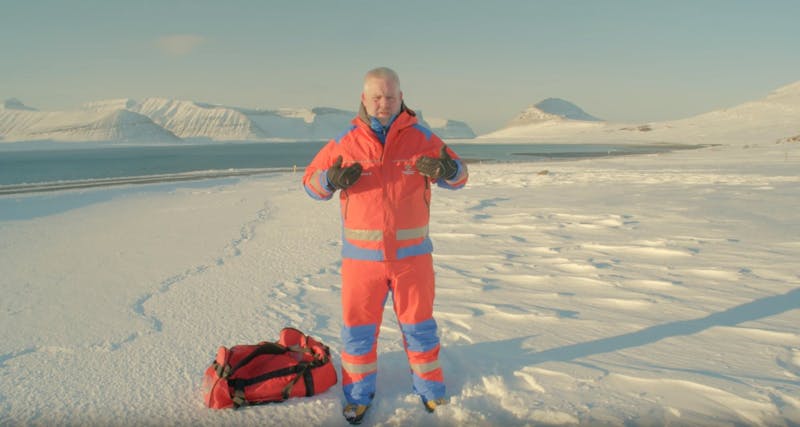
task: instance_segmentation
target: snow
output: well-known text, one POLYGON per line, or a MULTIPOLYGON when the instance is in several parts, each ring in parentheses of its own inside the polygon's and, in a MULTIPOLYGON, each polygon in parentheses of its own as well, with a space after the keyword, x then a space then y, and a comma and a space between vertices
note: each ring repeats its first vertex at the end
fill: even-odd
MULTIPOLYGON (((458 191, 435 190, 430 228, 437 274, 437 317, 450 404, 428 415, 413 394, 401 336, 389 305, 381 329, 378 395, 364 425, 486 426, 565 425, 650 426, 799 425, 800 417, 800 215, 796 206, 800 196, 800 86, 794 83, 754 102, 682 120, 636 126, 563 120, 508 128, 493 136, 503 142, 675 142, 707 145, 700 149, 657 154, 530 163, 473 163, 468 187, 458 191)), ((294 326, 330 344, 337 368, 340 360, 340 218, 337 202, 315 202, 301 189, 301 171, 0 196, 0 425, 266 425, 315 426, 343 425, 340 386, 314 397, 232 411, 213 411, 202 406, 201 376, 219 347, 276 339, 282 327, 294 326)), ((120 104, 132 109, 130 100, 113 100, 70 113, 5 111, 17 124, 47 115, 49 123, 93 122, 104 116, 112 123, 135 123, 147 116, 131 111, 119 113, 120 104)), ((325 115, 332 127, 340 110, 284 110, 273 114, 316 123, 325 115)), ((177 104, 170 101, 158 105, 213 110, 215 106, 177 104)))
POLYGON ((687 141, 696 141, 708 144, 748 144, 754 141, 768 141, 773 142, 800 134, 800 81, 777 89, 763 98, 732 107, 678 120, 639 124, 571 120, 545 112, 536 107, 530 107, 522 112, 505 127, 478 137, 475 142, 484 142, 499 139, 528 143, 532 141, 543 142, 579 143, 584 141, 607 142, 628 141, 638 143, 679 143, 687 141))
POLYGON ((435 117, 425 117, 421 110, 415 110, 418 120, 420 120, 422 124, 432 130, 439 136, 444 139, 472 139, 476 137, 476 135, 468 124, 462 121, 435 117))
POLYGON ((559 98, 548 98, 536 104, 535 107, 545 112, 563 117, 568 119, 590 121, 601 121, 601 120, 585 112, 581 108, 570 102, 559 98))
POLYGON ((46 112, 23 110, 0 110, 0 133, 4 136, 4 140, 9 142, 31 140, 35 141, 54 140, 65 142, 103 141, 114 142, 181 142, 173 133, 155 124, 146 116, 127 110, 104 110, 96 111, 79 109, 68 111, 46 112))
MULTIPOLYGON (((431 209, 437 283, 436 313, 450 403, 427 415, 412 390, 401 337, 389 305, 381 329, 378 395, 364 423, 377 426, 526 425, 797 425, 800 421, 800 214, 800 143, 776 143, 771 133, 754 140, 749 132, 724 145, 660 154, 521 164, 472 164, 469 186, 459 191, 436 190, 431 209)), ((234 411, 215 411, 203 407, 200 382, 218 347, 275 339, 283 326, 298 327, 330 345, 339 366, 340 219, 336 202, 315 202, 301 189, 300 171, 232 178, 74 190, 0 197, 0 318, 0 425, 265 425, 342 426, 340 385, 317 396, 234 411)), ((691 129, 672 129, 675 141, 704 143, 691 129)), ((734 134, 736 129, 711 129, 716 134, 734 134)))
MULTIPOLYGON (((178 143, 186 141, 293 141, 326 140, 348 126, 357 112, 325 107, 304 108, 254 109, 166 98, 150 97, 139 102, 129 98, 99 100, 85 103, 75 110, 55 111, 37 111, 24 106, 20 100, 8 99, 0 108, 0 141, 9 142, 29 141, 84 142, 94 141, 107 142, 162 143, 167 142, 178 143), (139 117, 133 120, 138 127, 116 123, 108 117, 139 117)), ((443 138, 474 138, 474 134, 466 123, 452 120, 440 119, 441 127, 435 126, 431 129, 443 138)))

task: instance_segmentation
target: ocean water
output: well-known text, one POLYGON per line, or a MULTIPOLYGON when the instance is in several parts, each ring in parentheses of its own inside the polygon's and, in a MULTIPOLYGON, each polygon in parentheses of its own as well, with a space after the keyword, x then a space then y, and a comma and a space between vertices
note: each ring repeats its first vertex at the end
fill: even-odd
MULTIPOLYGON (((227 143, 192 145, 144 146, 91 146, 79 148, 44 149, 23 149, 18 145, 13 149, 0 149, 0 194, 4 194, 121 184, 130 184, 226 177, 293 169, 303 169, 326 142, 270 143, 227 143)), ((509 144, 451 143, 451 147, 468 162, 528 162, 545 160, 652 153, 695 147, 674 145, 552 144, 509 144)))
POLYGON ((91 147, 53 150, 48 149, 0 151, 0 185, 46 183, 81 180, 88 180, 182 174, 193 172, 230 171, 248 169, 277 169, 305 165, 322 146, 323 142, 303 143, 234 143, 191 145, 132 146, 91 147))

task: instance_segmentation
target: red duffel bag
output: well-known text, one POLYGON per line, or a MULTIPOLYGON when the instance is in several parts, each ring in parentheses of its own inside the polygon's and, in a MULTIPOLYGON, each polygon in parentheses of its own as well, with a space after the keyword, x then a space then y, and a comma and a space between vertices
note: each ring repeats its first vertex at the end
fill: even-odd
POLYGON ((294 328, 283 328, 278 342, 263 342, 253 345, 237 345, 230 348, 220 347, 215 360, 204 373, 203 390, 205 405, 213 409, 236 408, 246 405, 282 401, 291 397, 310 396, 323 392, 338 382, 336 372, 331 360, 329 347, 294 328))

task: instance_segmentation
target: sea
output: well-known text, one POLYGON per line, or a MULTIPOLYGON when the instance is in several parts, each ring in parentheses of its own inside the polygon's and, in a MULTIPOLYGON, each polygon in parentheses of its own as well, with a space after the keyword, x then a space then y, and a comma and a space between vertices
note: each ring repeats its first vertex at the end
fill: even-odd
MULTIPOLYGON (((40 192, 117 185, 200 180, 212 178, 233 177, 281 171, 303 170, 326 141, 307 142, 262 142, 127 146, 105 145, 90 145, 77 148, 70 146, 28 149, 21 142, 10 148, 0 148, 0 195, 40 192)), ((540 144, 447 142, 466 162, 532 162, 548 160, 567 160, 579 158, 646 154, 698 147, 690 145, 618 144, 540 144)))

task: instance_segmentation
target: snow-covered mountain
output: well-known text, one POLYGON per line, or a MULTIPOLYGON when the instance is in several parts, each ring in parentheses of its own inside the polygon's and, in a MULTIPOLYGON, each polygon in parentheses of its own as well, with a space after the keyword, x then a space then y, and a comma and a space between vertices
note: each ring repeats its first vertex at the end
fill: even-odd
POLYGON ((479 138, 524 138, 539 137, 550 138, 566 133, 579 132, 601 128, 605 125, 603 121, 589 114, 573 103, 557 98, 547 98, 534 105, 529 106, 508 122, 505 127, 487 134, 479 136, 479 138))
POLYGON ((146 116, 127 110, 115 110, 84 126, 71 129, 67 132, 61 130, 59 135, 69 134, 73 140, 109 141, 138 142, 158 141, 167 142, 179 142, 180 140, 175 134, 157 125, 146 116))
POLYGON ((557 98, 547 98, 534 105, 529 106, 509 122, 506 127, 525 126, 533 124, 540 124, 550 122, 583 121, 600 121, 602 120, 590 115, 576 105, 565 100, 557 98))
POLYGON ((644 142, 729 143, 733 141, 790 141, 800 133, 800 81, 775 90, 765 98, 679 120, 634 124, 581 120, 576 120, 535 107, 530 107, 511 120, 506 127, 478 137, 484 139, 516 139, 528 141, 569 142, 589 142, 634 140, 644 142))
POLYGON ((180 138, 153 122, 150 118, 132 111, 121 109, 102 111, 92 111, 80 110, 57 112, 43 112, 30 109, 15 109, 1 108, 0 113, 0 137, 5 141, 46 140, 59 141, 102 141, 125 142, 181 142, 180 138))
MULTIPOLYGON (((41 140, 72 141, 175 142, 185 140, 241 141, 278 140, 323 140, 339 134, 347 127, 356 112, 330 108, 296 109, 285 108, 274 110, 244 108, 162 98, 147 98, 140 102, 126 98, 95 101, 84 104, 76 110, 53 112, 41 112, 26 106, 16 98, 6 101, 0 109, 0 140, 9 141, 41 140)), ((475 135, 466 123, 438 118, 431 129, 443 138, 471 138, 475 135)))
POLYGON ((725 143, 730 140, 791 142, 793 137, 800 133, 800 81, 775 89, 764 98, 748 102, 729 108, 717 110, 680 120, 642 124, 632 133, 641 134, 646 133, 651 138, 658 138, 666 140, 674 140, 678 138, 719 143, 725 143))
POLYGON ((606 123, 589 114, 573 103, 557 98, 547 98, 534 105, 530 105, 507 123, 505 127, 487 134, 479 136, 478 138, 536 138, 551 139, 566 133, 582 132, 598 129, 604 127, 606 123))
POLYGON ((448 119, 434 118, 426 119, 420 110, 415 110, 418 120, 425 126, 431 129, 440 137, 446 139, 471 139, 476 137, 475 133, 466 122, 448 119))
POLYGON ((310 140, 324 140, 340 134, 347 126, 356 113, 345 110, 323 107, 309 109, 298 109, 284 108, 276 110, 249 110, 243 109, 239 110, 262 129, 268 129, 272 137, 283 139, 310 140))
POLYGON ((160 98, 149 98, 130 108, 149 117, 157 124, 174 133, 182 139, 203 138, 215 140, 252 140, 266 138, 270 136, 268 132, 260 128, 246 115, 236 109, 222 106, 185 101, 160 98))

